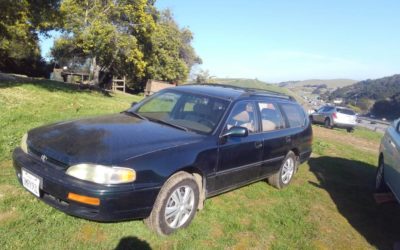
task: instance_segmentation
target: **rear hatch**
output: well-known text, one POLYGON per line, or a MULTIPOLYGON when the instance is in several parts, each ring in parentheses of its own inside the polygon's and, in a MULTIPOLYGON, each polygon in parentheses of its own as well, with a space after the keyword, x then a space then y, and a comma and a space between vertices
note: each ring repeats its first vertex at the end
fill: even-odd
POLYGON ((354 111, 350 109, 342 108, 336 108, 337 112, 336 111, 336 116, 337 118, 335 120, 340 123, 351 124, 355 124, 356 122, 356 115, 354 111))

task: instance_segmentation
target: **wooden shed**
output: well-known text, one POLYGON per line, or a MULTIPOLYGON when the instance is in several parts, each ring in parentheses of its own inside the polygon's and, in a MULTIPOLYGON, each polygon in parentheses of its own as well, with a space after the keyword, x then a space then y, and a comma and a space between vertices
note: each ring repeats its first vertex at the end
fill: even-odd
POLYGON ((148 80, 145 87, 144 94, 145 96, 149 96, 161 90, 167 88, 173 87, 177 86, 175 84, 171 84, 167 82, 154 80, 148 80))

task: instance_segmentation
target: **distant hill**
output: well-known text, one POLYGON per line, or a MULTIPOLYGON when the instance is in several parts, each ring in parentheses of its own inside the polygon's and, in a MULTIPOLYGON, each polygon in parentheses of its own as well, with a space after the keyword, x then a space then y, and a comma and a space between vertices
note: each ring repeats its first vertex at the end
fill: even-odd
POLYGON ((325 85, 328 87, 326 88, 334 89, 351 85, 357 82, 356 80, 348 79, 324 79, 326 80, 320 79, 310 79, 308 80, 298 81, 294 81, 282 82, 278 84, 280 85, 278 86, 291 88, 296 87, 313 86, 320 85, 325 85))
POLYGON ((295 98, 298 102, 302 103, 303 99, 295 93, 292 91, 284 87, 280 87, 279 85, 264 82, 257 79, 237 78, 214 78, 212 79, 213 83, 230 85, 235 86, 249 88, 263 89, 277 92, 289 95, 295 98))
POLYGON ((331 98, 336 98, 338 97, 347 99, 354 98, 355 95, 359 98, 365 98, 375 100, 380 100, 393 97, 395 94, 400 92, 400 74, 373 80, 370 79, 358 82, 355 84, 348 86, 342 87, 331 93, 331 98))
POLYGON ((355 84, 338 89, 331 93, 329 97, 331 99, 340 98, 344 99, 346 103, 353 103, 358 106, 361 110, 370 112, 377 117, 383 117, 393 119, 400 117, 400 74, 372 80, 370 79, 362 81, 355 84))

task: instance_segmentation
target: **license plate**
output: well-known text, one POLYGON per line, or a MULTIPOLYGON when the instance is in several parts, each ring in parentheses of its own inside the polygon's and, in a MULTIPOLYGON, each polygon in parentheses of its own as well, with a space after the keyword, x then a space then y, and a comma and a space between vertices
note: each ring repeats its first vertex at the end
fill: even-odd
POLYGON ((38 177, 23 169, 21 169, 22 177, 22 183, 25 188, 36 196, 39 197, 40 197, 40 191, 41 179, 38 177))

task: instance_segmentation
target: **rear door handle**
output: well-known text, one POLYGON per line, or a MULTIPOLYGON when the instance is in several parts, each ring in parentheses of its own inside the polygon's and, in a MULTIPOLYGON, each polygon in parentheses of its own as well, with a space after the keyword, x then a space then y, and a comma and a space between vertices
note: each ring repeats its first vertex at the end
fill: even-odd
POLYGON ((263 146, 263 142, 261 141, 257 141, 259 142, 255 142, 255 148, 258 149, 262 147, 263 146))
POLYGON ((286 136, 285 139, 287 143, 290 143, 291 141, 291 136, 286 136))

